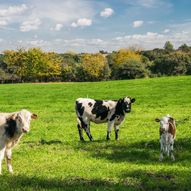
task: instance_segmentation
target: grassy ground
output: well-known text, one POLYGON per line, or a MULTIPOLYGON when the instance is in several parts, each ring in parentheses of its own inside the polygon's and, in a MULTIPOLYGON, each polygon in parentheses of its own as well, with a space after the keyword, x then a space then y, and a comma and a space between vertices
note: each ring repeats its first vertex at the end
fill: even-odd
POLYGON ((9 175, 6 169, 5 161, 3 164, 3 174, 0 178, 0 190, 91 190, 190 190, 191 186, 190 176, 191 177, 191 109, 191 76, 186 77, 178 77, 147 79, 124 81, 116 81, 89 83, 38 84, 18 84, 0 85, 0 111, 7 112, 19 110, 25 108, 33 112, 38 114, 39 118, 31 123, 31 129, 30 133, 24 136, 19 144, 13 151, 13 161, 14 175, 9 175), (111 141, 106 142, 106 124, 91 124, 91 129, 95 142, 89 142, 86 135, 84 136, 87 141, 83 144, 79 140, 76 124, 76 117, 74 109, 75 99, 81 97, 87 97, 101 99, 117 99, 126 95, 137 98, 132 108, 132 112, 128 114, 120 129, 119 141, 114 141, 114 132, 112 133, 111 141), (175 153, 176 161, 172 163, 168 157, 162 163, 158 161, 159 155, 159 125, 153 120, 157 117, 161 117, 166 114, 170 114, 177 119, 177 138, 175 142, 175 153))

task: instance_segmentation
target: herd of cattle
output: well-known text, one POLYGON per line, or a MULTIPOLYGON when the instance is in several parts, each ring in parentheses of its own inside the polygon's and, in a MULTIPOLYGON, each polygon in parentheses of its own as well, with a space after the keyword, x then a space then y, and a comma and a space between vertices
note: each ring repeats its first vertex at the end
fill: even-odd
MULTIPOLYGON (((107 134, 106 139, 109 140, 111 131, 114 126, 115 133, 115 139, 118 139, 119 126, 124 120, 127 113, 131 112, 131 104, 135 102, 135 98, 126 97, 118 100, 97 100, 86 98, 80 98, 76 100, 76 106, 75 106, 77 117, 79 136, 81 141, 84 141, 83 134, 83 129, 91 141, 94 141, 90 131, 90 122, 99 123, 107 123, 107 134)), ((28 111, 24 109, 18 112, 8 113, 0 113, 0 175, 2 170, 1 166, 5 155, 6 158, 8 171, 11 173, 13 173, 11 162, 12 148, 18 143, 21 138, 23 134, 28 132, 30 128, 30 123, 31 119, 36 119, 37 115, 28 111)), ((171 157, 172 160, 176 160, 173 154, 173 147, 174 141, 176 134, 176 127, 175 120, 169 114, 160 119, 155 119, 156 122, 160 122, 160 126, 159 130, 160 134, 160 144, 161 148, 159 161, 163 161, 163 154, 167 153, 166 154, 171 157)))

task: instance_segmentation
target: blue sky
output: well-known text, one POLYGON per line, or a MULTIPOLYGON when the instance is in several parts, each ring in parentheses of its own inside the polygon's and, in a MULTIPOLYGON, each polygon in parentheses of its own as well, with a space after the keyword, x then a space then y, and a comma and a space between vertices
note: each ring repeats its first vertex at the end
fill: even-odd
POLYGON ((59 53, 68 51, 81 52, 97 52, 100 50, 110 51, 117 50, 121 48, 136 47, 144 49, 162 48, 167 40, 170 40, 176 48, 184 43, 191 46, 191 0, 0 0, 0 50, 1 52, 7 49, 11 49, 35 47, 40 47, 46 51, 54 51, 59 53))

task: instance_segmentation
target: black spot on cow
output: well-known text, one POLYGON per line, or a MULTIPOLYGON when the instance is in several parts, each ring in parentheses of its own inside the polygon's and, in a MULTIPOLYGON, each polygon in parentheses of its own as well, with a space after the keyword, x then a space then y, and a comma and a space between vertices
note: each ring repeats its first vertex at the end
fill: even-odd
POLYGON ((115 114, 118 115, 124 115, 124 99, 119 99, 116 106, 115 114))
POLYGON ((115 119, 116 115, 115 113, 111 116, 110 121, 113 121, 115 119))
POLYGON ((83 115, 84 110, 84 106, 81 105, 83 104, 76 101, 76 109, 81 116, 83 115))
POLYGON ((93 104, 90 102, 87 104, 91 107, 93 104))
POLYGON ((92 114, 95 114, 97 119, 98 118, 100 117, 101 120, 104 120, 108 115, 109 108, 103 105, 103 101, 99 100, 94 100, 96 101, 94 105, 92 110, 92 114))
POLYGON ((10 118, 9 120, 8 118, 5 126, 5 134, 10 138, 12 138, 15 134, 17 130, 17 127, 16 120, 10 118))

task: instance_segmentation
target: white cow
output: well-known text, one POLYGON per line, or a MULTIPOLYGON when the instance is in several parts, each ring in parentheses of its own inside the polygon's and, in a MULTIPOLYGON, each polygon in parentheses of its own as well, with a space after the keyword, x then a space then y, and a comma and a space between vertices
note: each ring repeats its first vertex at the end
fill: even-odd
POLYGON ((163 154, 166 153, 168 157, 169 155, 174 162, 175 158, 173 152, 173 148, 174 142, 176 135, 176 128, 175 119, 170 116, 171 115, 167 115, 160 119, 156 118, 155 120, 156 122, 160 122, 160 130, 159 128, 160 136, 160 145, 161 149, 160 156, 159 160, 162 161, 163 159, 163 154))
POLYGON ((29 132, 31 118, 34 119, 38 118, 37 117, 37 115, 32 113, 28 111, 23 109, 23 110, 17 112, 9 113, 0 113, 0 175, 2 172, 2 167, 1 167, 3 159, 4 159, 4 154, 6 157, 8 172, 13 173, 13 171, 11 163, 12 148, 18 143, 23 134, 29 132))

